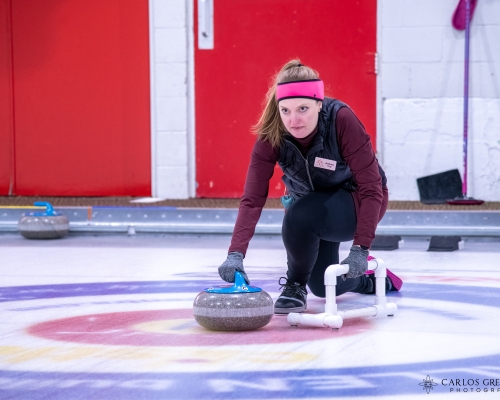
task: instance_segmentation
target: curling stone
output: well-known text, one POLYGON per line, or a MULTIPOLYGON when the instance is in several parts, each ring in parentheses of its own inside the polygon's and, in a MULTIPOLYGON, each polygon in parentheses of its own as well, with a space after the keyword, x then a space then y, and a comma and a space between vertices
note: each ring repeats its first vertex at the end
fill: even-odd
POLYGON ((267 325, 270 321, 274 313, 274 306, 272 298, 264 291, 260 288, 247 285, 243 276, 238 272, 235 273, 235 282, 233 286, 213 288, 207 288, 196 297, 194 301, 194 317, 198 324, 210 330, 223 331, 241 331, 257 329, 267 325))
POLYGON ((46 210, 43 212, 25 213, 20 219, 18 223, 18 228, 22 236, 29 239, 50 239, 61 238, 67 235, 69 230, 69 222, 67 217, 55 211, 50 203, 46 202, 35 202, 34 206, 45 206, 46 210))

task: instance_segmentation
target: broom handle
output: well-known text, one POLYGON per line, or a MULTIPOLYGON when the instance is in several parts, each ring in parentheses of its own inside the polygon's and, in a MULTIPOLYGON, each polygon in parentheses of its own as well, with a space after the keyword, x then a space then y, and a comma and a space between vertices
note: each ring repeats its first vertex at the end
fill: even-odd
POLYGON ((465 198, 468 192, 467 183, 468 159, 468 114, 469 80, 469 52, 470 30, 470 0, 465 0, 466 5, 465 26, 465 54, 464 77, 464 120, 463 147, 463 154, 464 174, 464 178, 462 186, 462 191, 465 198))

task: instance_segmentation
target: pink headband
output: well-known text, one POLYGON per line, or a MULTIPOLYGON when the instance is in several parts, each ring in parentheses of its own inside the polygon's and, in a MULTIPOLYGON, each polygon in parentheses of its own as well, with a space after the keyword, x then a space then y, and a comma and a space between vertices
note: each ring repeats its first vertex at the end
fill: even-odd
POLYGON ((324 100, 324 84, 322 80, 318 79, 312 79, 314 80, 294 81, 292 82, 278 83, 276 90, 276 97, 278 102, 285 99, 292 98, 307 98, 315 100, 324 100))

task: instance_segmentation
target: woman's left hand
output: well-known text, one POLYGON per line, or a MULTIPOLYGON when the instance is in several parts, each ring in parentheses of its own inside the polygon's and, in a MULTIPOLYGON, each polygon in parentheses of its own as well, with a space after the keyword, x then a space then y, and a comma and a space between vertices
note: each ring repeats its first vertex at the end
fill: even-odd
POLYGON ((349 270, 345 277, 350 278, 355 278, 363 275, 367 271, 368 267, 368 263, 367 258, 369 254, 369 251, 363 249, 359 246, 352 246, 349 254, 347 258, 340 263, 349 265, 349 270))

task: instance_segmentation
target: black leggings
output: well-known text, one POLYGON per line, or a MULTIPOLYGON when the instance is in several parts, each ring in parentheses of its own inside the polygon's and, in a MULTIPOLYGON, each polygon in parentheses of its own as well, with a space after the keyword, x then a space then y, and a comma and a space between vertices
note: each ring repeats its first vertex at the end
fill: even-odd
MULTIPOLYGON (((339 250, 340 242, 352 240, 356 229, 356 217, 354 201, 350 193, 342 189, 338 189, 330 192, 310 192, 292 203, 285 215, 282 230, 282 237, 287 253, 288 267, 287 276, 289 280, 303 284, 307 284, 312 293, 319 297, 325 297, 324 274, 326 268, 330 265, 339 263, 339 250)), ((348 292, 365 293, 370 288, 369 279, 364 275, 358 278, 346 279, 337 276, 337 283, 336 294, 338 295, 348 292)))

